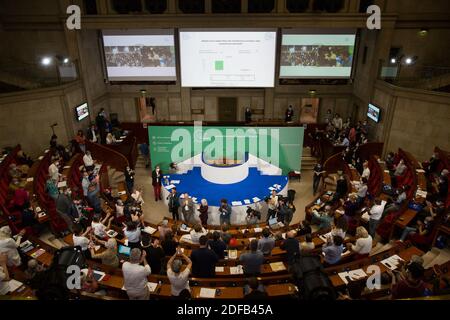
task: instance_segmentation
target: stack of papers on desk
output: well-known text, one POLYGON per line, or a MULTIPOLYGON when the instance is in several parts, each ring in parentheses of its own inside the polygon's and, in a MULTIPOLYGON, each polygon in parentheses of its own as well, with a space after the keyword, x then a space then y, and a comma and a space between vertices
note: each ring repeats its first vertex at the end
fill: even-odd
POLYGON ((255 227, 257 228, 254 228, 254 232, 257 233, 262 232, 263 229, 259 227, 255 227))
POLYGON ((157 290, 158 284, 153 282, 148 282, 147 285, 149 289, 150 292, 155 292, 156 288, 157 290))
POLYGON ((416 191, 416 195, 417 197, 426 198, 427 196, 427 191, 419 190, 416 191))
POLYGON ((271 266, 272 271, 277 272, 281 271, 286 270, 286 268, 283 263, 284 262, 273 262, 275 263, 270 263, 270 268, 271 266))
POLYGON ((224 271, 224 267, 223 266, 221 267, 215 267, 215 272, 218 273, 223 273, 224 271))
POLYGON ((393 270, 397 269, 398 265, 400 261, 402 261, 404 260, 397 255, 394 255, 386 259, 381 261, 381 263, 390 269, 393 270))
POLYGON ((151 234, 155 233, 157 229, 154 228, 150 226, 146 226, 148 227, 145 227, 142 231, 147 233, 151 235, 151 234))
POLYGON ((204 298, 214 298, 216 293, 216 289, 206 288, 201 288, 200 291, 199 297, 204 298))
POLYGON ((338 273, 339 276, 345 284, 348 284, 348 279, 349 277, 351 281, 355 281, 367 277, 367 275, 364 271, 363 269, 358 269, 347 272, 344 272, 338 273))
POLYGON ((33 248, 34 250, 34 246, 29 240, 25 240, 27 241, 22 242, 19 247, 22 252, 26 253, 32 250, 33 248))
POLYGON ((416 169, 416 172, 419 173, 425 173, 425 170, 421 169, 416 169))
POLYGON ((28 178, 25 180, 28 182, 33 182, 34 180, 34 178, 32 177, 28 178))
POLYGON ((239 274, 243 274, 243 269, 242 265, 237 265, 239 266, 231 267, 230 268, 230 274, 235 275, 239 274))
POLYGON ((234 206, 242 206, 242 202, 240 201, 233 201, 232 204, 234 206))
POLYGON ((9 292, 11 292, 11 293, 15 291, 21 287, 22 287, 23 283, 18 281, 14 279, 12 279, 8 281, 9 288, 9 292))
POLYGON ((109 230, 108 229, 107 234, 110 238, 113 238, 117 236, 119 234, 113 230, 109 230))

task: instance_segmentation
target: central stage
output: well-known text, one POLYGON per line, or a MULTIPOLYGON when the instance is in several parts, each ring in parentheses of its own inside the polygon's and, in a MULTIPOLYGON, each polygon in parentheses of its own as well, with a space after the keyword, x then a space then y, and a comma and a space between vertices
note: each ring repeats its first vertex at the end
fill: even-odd
MULTIPOLYGON (((263 199, 270 195, 272 189, 274 189, 280 194, 287 196, 288 180, 287 176, 281 175, 281 169, 250 155, 246 161, 239 165, 219 167, 204 163, 200 155, 179 164, 179 172, 176 174, 166 175, 168 181, 163 180, 163 192, 165 203, 171 188, 175 186, 180 194, 188 193, 195 203, 198 205, 202 199, 207 199, 209 207, 209 213, 208 224, 216 225, 220 224, 219 212, 220 200, 225 198, 232 207, 231 224, 245 224, 246 211, 248 206, 260 211, 264 218, 267 212, 267 206, 263 199), (230 181, 239 181, 231 184, 230 181), (240 173, 245 171, 245 175, 240 173)), ((197 210, 195 218, 199 221, 198 214, 197 210)))

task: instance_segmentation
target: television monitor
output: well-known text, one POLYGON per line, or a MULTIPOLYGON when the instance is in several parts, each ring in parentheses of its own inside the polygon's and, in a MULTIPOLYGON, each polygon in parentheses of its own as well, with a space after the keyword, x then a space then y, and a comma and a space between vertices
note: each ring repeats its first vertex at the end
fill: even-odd
POLYGON ((376 106, 372 104, 369 104, 368 109, 367 116, 372 120, 377 123, 380 121, 380 115, 381 109, 376 106))
POLYGON ((89 110, 88 105, 87 103, 83 103, 75 108, 76 116, 77 120, 80 121, 86 118, 89 114, 89 110))
POLYGON ((187 87, 274 87, 276 46, 276 30, 233 30, 219 29, 199 30, 181 29, 180 36, 181 86, 187 87))

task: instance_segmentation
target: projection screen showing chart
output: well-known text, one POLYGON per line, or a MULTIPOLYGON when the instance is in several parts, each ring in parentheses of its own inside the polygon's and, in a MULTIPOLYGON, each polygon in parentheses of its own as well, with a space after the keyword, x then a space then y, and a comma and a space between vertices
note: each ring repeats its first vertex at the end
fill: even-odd
POLYGON ((290 30, 288 31, 283 31, 280 58, 280 78, 350 78, 352 73, 352 68, 354 57, 355 42, 356 36, 354 31, 343 31, 339 34, 328 33, 315 34, 290 30))
POLYGON ((274 87, 275 65, 276 30, 254 31, 202 30, 190 30, 186 29, 180 31, 181 82, 183 87, 274 87))
POLYGON ((106 67, 109 81, 176 81, 176 69, 174 37, 173 30, 103 30, 103 42, 106 67))

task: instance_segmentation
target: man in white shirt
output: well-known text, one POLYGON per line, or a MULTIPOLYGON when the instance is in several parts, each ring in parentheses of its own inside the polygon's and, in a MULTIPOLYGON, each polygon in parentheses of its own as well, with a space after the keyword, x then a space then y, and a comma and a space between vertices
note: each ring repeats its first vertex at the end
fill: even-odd
POLYGON ((21 258, 18 251, 22 238, 25 234, 25 229, 21 230, 21 231, 18 235, 16 240, 13 239, 11 230, 9 226, 3 226, 0 230, 0 254, 6 254, 7 258, 7 263, 6 261, 7 266, 12 267, 17 267, 21 265, 21 258))
POLYGON ((0 295, 7 295, 10 289, 9 282, 9 275, 7 267, 8 256, 6 254, 0 253, 0 295))
POLYGON ((60 174, 59 173, 59 167, 58 169, 59 164, 59 160, 57 159, 56 158, 50 165, 48 169, 48 173, 51 178, 55 181, 59 181, 60 174))
POLYGON ((362 178, 366 178, 368 181, 370 177, 370 170, 368 165, 368 161, 365 161, 363 164, 363 171, 361 176, 362 178))
POLYGON ((151 273, 151 269, 146 260, 146 252, 142 251, 138 248, 131 249, 130 257, 130 261, 123 263, 122 269, 124 280, 124 287, 130 300, 149 300, 150 292, 148 286, 148 277, 151 273))
POLYGON ((372 207, 369 212, 369 218, 370 216, 369 223, 369 233, 373 238, 375 235, 376 229, 381 219, 386 203, 386 201, 376 198, 375 203, 372 207))
POLYGON ((83 157, 83 161, 86 169, 88 171, 92 171, 94 168, 94 161, 90 152, 91 151, 86 151, 86 153, 83 157))
POLYGON ((82 251, 86 258, 90 258, 90 254, 89 249, 90 240, 86 236, 91 232, 92 228, 90 227, 86 228, 86 231, 83 233, 80 227, 76 227, 74 228, 73 239, 73 245, 76 246, 80 246, 82 251))
POLYGON ((171 284, 171 292, 172 296, 178 297, 183 290, 186 290, 190 292, 189 281, 189 277, 192 267, 192 261, 184 254, 177 250, 177 251, 170 259, 167 264, 167 275, 171 284), (183 263, 182 260, 184 260, 187 264, 186 268, 182 272, 181 269, 183 263))

